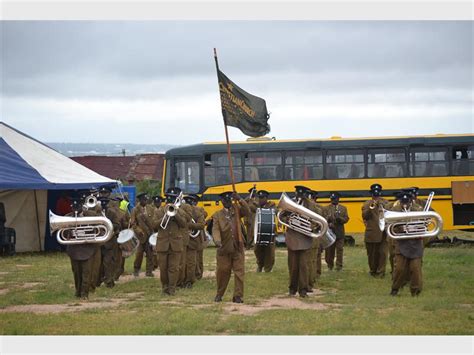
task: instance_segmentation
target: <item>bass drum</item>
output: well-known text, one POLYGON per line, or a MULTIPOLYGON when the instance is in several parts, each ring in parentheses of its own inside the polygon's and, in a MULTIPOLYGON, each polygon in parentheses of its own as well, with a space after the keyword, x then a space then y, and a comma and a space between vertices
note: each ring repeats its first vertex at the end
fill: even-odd
POLYGON ((122 250, 122 256, 126 258, 130 256, 135 252, 138 247, 139 243, 139 241, 135 234, 135 232, 131 229, 125 229, 120 232, 117 241, 121 250, 122 250))
POLYGON ((258 208, 256 212, 255 218, 254 229, 254 243, 257 245, 264 245, 262 246, 273 244, 275 243, 276 231, 276 218, 275 209, 267 208, 258 208))
POLYGON ((331 246, 336 240, 336 236, 333 231, 329 228, 328 227, 327 233, 319 238, 320 242, 320 245, 325 249, 331 246))

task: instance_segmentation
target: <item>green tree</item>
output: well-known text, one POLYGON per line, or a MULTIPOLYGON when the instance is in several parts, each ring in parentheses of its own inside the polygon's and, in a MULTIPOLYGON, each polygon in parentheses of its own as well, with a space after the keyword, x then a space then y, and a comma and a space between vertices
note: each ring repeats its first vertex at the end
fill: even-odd
POLYGON ((137 191, 136 190, 137 195, 141 193, 147 193, 150 197, 161 194, 161 181, 159 180, 144 180, 140 181, 135 183, 135 184, 137 191))

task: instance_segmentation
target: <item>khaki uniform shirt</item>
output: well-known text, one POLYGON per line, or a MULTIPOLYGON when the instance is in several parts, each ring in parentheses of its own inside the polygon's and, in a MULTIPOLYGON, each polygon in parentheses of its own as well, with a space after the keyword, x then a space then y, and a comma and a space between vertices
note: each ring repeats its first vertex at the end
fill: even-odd
POLYGON ((333 227, 332 229, 336 236, 336 239, 344 238, 345 234, 345 230, 344 226, 349 220, 348 212, 346 207, 339 204, 334 206, 332 203, 325 207, 325 211, 327 218, 328 224, 332 223, 333 227))
POLYGON ((372 243, 377 243, 382 242, 384 234, 380 229, 379 224, 379 205, 386 209, 388 208, 388 201, 380 197, 376 202, 375 208, 369 209, 374 200, 370 200, 365 202, 362 207, 362 216, 365 226, 365 242, 372 243))
MULTIPOLYGON (((292 229, 287 227, 285 234, 285 241, 288 249, 293 251, 310 249, 313 245, 314 242, 312 237, 307 236, 292 229)), ((309 200, 310 199, 303 198, 302 206, 312 211, 317 213, 316 210, 316 206, 314 202, 309 200)), ((288 213, 283 218, 283 222, 288 223, 288 213)))
MULTIPOLYGON (((234 203, 231 208, 228 209, 224 208, 218 211, 212 216, 213 222, 212 235, 215 242, 221 242, 222 246, 217 251, 219 255, 232 254, 236 252, 243 252, 244 242, 239 243, 237 239, 238 228, 241 228, 240 221, 236 222, 235 213, 236 203, 234 203)), ((239 213, 240 217, 244 217, 250 214, 249 206, 242 198, 238 203, 239 213)))
POLYGON ((175 216, 170 218, 166 229, 162 229, 160 225, 165 215, 165 207, 163 206, 158 209, 153 222, 154 230, 158 230, 158 235, 156 249, 159 252, 166 252, 170 250, 174 252, 182 252, 184 248, 184 236, 189 233, 188 221, 189 217, 185 211, 181 207, 179 207, 175 216))
POLYGON ((132 209, 130 220, 132 229, 133 229, 137 237, 142 244, 148 241, 148 239, 153 232, 153 218, 154 216, 153 211, 153 207, 147 204, 144 208, 139 204, 132 209))
MULTIPOLYGON (((392 239, 394 247, 395 254, 400 254, 408 258, 419 258, 423 256, 423 238, 417 238, 415 239, 392 239)), ((391 210, 397 212, 402 212, 404 211, 401 205, 400 201, 395 201, 399 203, 395 203, 391 210)), ((410 206, 409 211, 421 211, 424 209, 415 203, 412 203, 411 208, 410 206)))

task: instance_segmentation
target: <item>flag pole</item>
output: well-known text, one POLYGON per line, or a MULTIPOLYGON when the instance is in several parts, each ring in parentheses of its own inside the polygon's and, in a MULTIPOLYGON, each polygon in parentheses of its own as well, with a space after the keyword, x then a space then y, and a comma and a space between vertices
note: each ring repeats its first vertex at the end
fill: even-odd
MULTIPOLYGON (((236 192, 235 183, 235 181, 233 169, 233 163, 231 157, 231 150, 229 140, 228 132, 228 128, 226 122, 226 113, 224 109, 222 108, 222 113, 225 130, 226 141, 227 147, 227 152, 230 170, 231 181, 232 185, 233 192, 236 192)), ((217 54, 216 48, 214 48, 214 57, 216 66, 216 70, 217 76, 219 72, 219 68, 217 54)), ((221 107, 222 107, 222 98, 220 94, 219 97, 220 95, 221 107)), ((219 75, 218 77, 218 84, 219 82, 219 75)), ((220 87, 219 89, 219 94, 220 92, 220 87)))
MULTIPOLYGON (((226 140, 227 148, 227 152, 230 170, 230 174, 233 192, 236 193, 234 173, 233 170, 233 164, 231 154, 231 150, 229 140, 228 132, 228 128, 226 122, 226 113, 222 105, 222 97, 220 94, 220 86, 219 88, 219 95, 221 104, 223 120, 224 124, 226 140)), ((239 244, 240 243, 244 244, 242 234, 240 223, 240 217, 239 208, 236 207, 235 209, 236 225, 239 244)), ((216 71, 218 79, 218 86, 219 84, 219 68, 216 48, 214 48, 214 60, 215 58, 216 71)))

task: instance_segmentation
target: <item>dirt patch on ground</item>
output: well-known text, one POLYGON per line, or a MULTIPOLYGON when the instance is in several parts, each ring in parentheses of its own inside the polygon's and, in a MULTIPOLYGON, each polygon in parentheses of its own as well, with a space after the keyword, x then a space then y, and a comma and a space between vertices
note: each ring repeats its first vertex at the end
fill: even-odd
MULTIPOLYGON (((291 309, 314 310, 320 311, 341 306, 338 304, 328 304, 308 301, 304 301, 297 297, 290 297, 286 295, 279 295, 264 301, 256 305, 240 304, 231 303, 223 305, 225 312, 229 314, 250 315, 254 315, 265 310, 284 309, 291 309)), ((309 300, 315 296, 311 296, 307 299, 309 300)), ((316 289, 313 295, 317 295, 316 289)), ((325 294, 321 290, 319 294, 325 294)))
POLYGON ((8 272, 0 272, 0 276, 6 275, 10 273, 8 272))
POLYGON ((43 305, 39 304, 23 305, 9 306, 0 310, 0 313, 28 313, 41 314, 52 313, 54 314, 68 312, 77 312, 89 309, 95 309, 97 308, 102 309, 115 307, 126 302, 135 300, 143 296, 144 292, 135 292, 124 294, 125 298, 119 298, 105 299, 94 301, 78 301, 74 303, 66 304, 45 304, 43 305))
POLYGON ((120 276, 119 280, 115 282, 119 283, 117 284, 125 283, 137 280, 150 278, 151 279, 159 279, 160 277, 160 275, 159 270, 154 270, 156 271, 153 271, 154 276, 152 277, 147 277, 144 272, 141 272, 138 277, 133 276, 133 274, 129 274, 120 276))
POLYGON ((0 295, 3 295, 9 292, 9 290, 7 289, 0 289, 0 295))
POLYGON ((23 288, 21 289, 26 289, 33 288, 39 285, 44 285, 44 283, 40 282, 27 282, 20 285, 18 284, 13 285, 16 287, 23 288))
POLYGON ((29 264, 17 264, 16 267, 21 268, 27 268, 33 266, 29 264))
POLYGON ((203 274, 203 278, 215 278, 216 276, 216 271, 204 271, 203 274))

